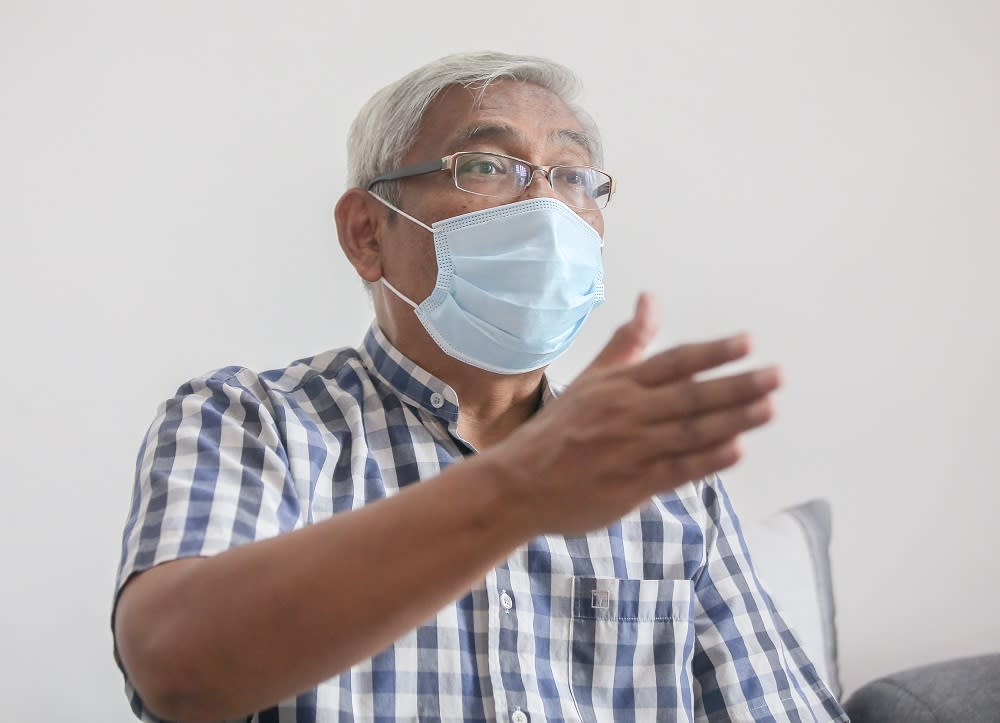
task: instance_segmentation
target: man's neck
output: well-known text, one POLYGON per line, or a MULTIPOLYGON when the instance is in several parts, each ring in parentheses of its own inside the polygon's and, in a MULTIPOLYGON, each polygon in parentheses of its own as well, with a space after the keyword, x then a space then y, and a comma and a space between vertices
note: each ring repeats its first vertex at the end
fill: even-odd
POLYGON ((459 433, 464 440, 480 451, 499 442, 530 417, 540 406, 544 385, 544 369, 518 374, 507 375, 486 371, 467 364, 444 353, 430 337, 419 323, 406 329, 379 320, 380 326, 391 344, 415 364, 450 386, 456 392, 459 402, 459 433))
MULTIPOLYGON (((544 370, 523 374, 506 376, 475 369, 479 373, 464 381, 443 379, 455 390, 459 400, 459 433, 467 442, 480 451, 500 442, 535 413, 540 406, 544 385, 544 370)), ((468 365, 462 364, 467 369, 471 369, 468 365)))

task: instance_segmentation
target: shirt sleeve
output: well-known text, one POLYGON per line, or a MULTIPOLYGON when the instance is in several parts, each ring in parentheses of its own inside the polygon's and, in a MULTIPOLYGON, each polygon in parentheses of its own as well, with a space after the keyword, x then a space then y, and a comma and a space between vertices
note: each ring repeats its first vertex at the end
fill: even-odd
MULTIPOLYGON (((301 526, 300 503, 290 471, 281 429, 264 383, 252 370, 232 366, 188 383, 160 407, 139 451, 131 506, 123 534, 122 555, 115 585, 113 609, 122 588, 131 576, 165 562, 183 558, 214 555, 242 544, 282 534, 301 526)), ((135 715, 144 721, 159 721, 147 709, 126 676, 125 691, 135 715)))
POLYGON ((817 672, 760 582, 753 567, 740 525, 722 481, 717 477, 702 483, 701 494, 706 516, 706 562, 695 580, 696 641, 693 662, 696 720, 716 723, 727 721, 848 721, 847 716, 817 672))
POLYGON ((182 386, 174 397, 162 404, 141 446, 137 462, 132 503, 124 531, 121 562, 116 581, 115 596, 131 575, 166 561, 188 557, 213 555, 245 543, 284 533, 300 526, 300 502, 292 479, 280 428, 269 401, 266 387, 252 370, 230 367, 182 386))

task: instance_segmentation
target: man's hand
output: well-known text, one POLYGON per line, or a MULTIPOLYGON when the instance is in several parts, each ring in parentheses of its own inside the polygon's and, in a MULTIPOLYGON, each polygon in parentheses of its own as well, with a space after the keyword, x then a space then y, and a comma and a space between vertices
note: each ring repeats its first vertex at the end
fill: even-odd
POLYGON ((774 367, 704 381, 695 376, 746 356, 751 346, 745 335, 679 346, 642 360, 643 352, 657 331, 652 299, 645 293, 639 299, 634 317, 620 328, 588 368, 558 398, 499 445, 485 452, 502 471, 539 533, 578 534, 608 525, 655 495, 735 464, 740 458, 739 434, 768 422, 774 416, 769 394, 780 386, 780 372, 774 367))

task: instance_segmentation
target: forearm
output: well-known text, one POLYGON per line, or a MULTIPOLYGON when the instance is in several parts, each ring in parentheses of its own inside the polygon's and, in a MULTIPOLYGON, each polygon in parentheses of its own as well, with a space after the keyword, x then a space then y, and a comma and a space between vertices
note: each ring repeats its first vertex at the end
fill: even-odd
POLYGON ((250 713, 310 687, 375 654, 462 595, 514 549, 536 533, 519 521, 527 518, 505 496, 505 484, 487 455, 452 466, 438 477, 410 487, 397 496, 286 535, 240 547, 214 557, 174 563, 155 570, 157 578, 141 576, 123 590, 115 623, 119 652, 133 682, 153 710, 162 715, 188 720, 213 720, 250 713))

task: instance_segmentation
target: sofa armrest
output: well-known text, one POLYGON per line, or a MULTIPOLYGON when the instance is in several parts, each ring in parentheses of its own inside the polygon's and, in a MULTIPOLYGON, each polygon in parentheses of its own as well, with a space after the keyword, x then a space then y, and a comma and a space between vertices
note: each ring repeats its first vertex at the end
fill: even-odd
POLYGON ((956 659, 902 671, 870 682, 855 692, 845 704, 845 709, 853 723, 944 723, 955 721, 966 723, 995 723, 1000 720, 1000 654, 956 659))

